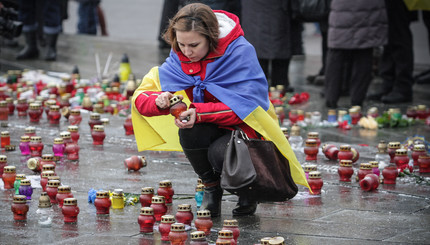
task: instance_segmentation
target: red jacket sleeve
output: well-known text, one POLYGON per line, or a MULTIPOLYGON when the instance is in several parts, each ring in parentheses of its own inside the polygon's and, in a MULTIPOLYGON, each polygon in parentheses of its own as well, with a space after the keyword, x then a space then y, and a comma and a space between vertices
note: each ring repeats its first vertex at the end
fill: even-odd
POLYGON ((196 123, 213 123, 222 126, 230 126, 237 125, 243 123, 243 122, 228 106, 221 102, 212 102, 208 103, 191 103, 190 108, 196 108, 196 123))
POLYGON ((135 101, 135 105, 137 109, 141 115, 149 117, 153 116, 166 115, 170 113, 169 108, 164 109, 160 109, 156 106, 155 99, 156 99, 158 95, 162 93, 162 91, 160 92, 147 91, 142 93, 137 97, 135 101))

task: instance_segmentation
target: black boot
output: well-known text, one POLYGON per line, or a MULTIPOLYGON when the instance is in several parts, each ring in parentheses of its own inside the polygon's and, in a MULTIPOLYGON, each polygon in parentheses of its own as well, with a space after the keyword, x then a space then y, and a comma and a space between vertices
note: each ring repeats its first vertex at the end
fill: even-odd
POLYGON ((56 46, 57 42, 58 34, 46 34, 47 50, 46 54, 44 58, 47 61, 55 61, 56 59, 57 54, 56 51, 56 46))
POLYGON ((232 212, 234 216, 240 216, 253 215, 255 212, 257 208, 257 202, 255 201, 249 200, 248 198, 244 197, 239 197, 239 200, 236 207, 234 208, 232 212))
POLYGON ((203 210, 205 209, 210 211, 212 217, 216 217, 220 215, 221 211, 221 203, 223 192, 222 188, 220 186, 220 174, 215 172, 213 168, 208 159, 208 149, 184 149, 184 152, 191 164, 194 170, 202 181, 205 186, 204 190, 204 194, 202 204, 199 210, 203 210))
POLYGON ((26 32, 24 33, 25 41, 26 43, 24 48, 20 51, 16 57, 17 60, 31 59, 35 59, 38 58, 39 54, 39 49, 38 51, 37 43, 36 32, 34 31, 30 32, 26 32))

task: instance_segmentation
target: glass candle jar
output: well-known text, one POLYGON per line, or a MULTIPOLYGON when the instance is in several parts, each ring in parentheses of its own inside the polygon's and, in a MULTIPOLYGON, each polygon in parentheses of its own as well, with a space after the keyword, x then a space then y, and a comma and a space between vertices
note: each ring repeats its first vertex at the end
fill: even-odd
POLYGON ((420 155, 418 158, 419 172, 422 173, 430 173, 430 156, 428 155, 420 155))
POLYGON ((44 166, 48 164, 53 165, 55 170, 56 164, 54 160, 54 155, 52 154, 43 154, 41 158, 41 162, 40 163, 42 170, 44 170, 44 166))
POLYGON ((139 196, 139 200, 140 202, 142 207, 148 207, 150 206, 152 202, 152 198, 154 195, 154 188, 152 187, 144 187, 143 189, 142 187, 140 198, 139 196))
POLYGON ((161 216, 165 215, 167 211, 167 206, 165 205, 165 201, 164 197, 160 196, 153 196, 152 199, 150 207, 152 207, 154 211, 154 215, 156 219, 156 221, 161 221, 161 216))
POLYGON ((106 136, 105 132, 104 131, 104 126, 102 125, 94 125, 93 129, 91 133, 93 140, 93 145, 103 145, 103 142, 106 136))
POLYGON ((361 117, 359 111, 355 108, 350 108, 349 110, 349 114, 351 118, 351 123, 352 125, 356 125, 361 117))
POLYGON ((172 187, 172 182, 169 180, 164 180, 159 182, 159 187, 157 191, 157 195, 166 197, 165 198, 165 204, 167 205, 171 205, 172 203, 174 193, 174 189, 172 187))
POLYGON ((169 240, 171 244, 172 245, 185 245, 185 243, 188 237, 187 233, 185 230, 185 225, 181 223, 175 223, 171 225, 171 228, 169 234, 169 240))
POLYGON ((211 232, 211 228, 213 227, 213 222, 211 219, 211 214, 209 210, 200 210, 198 211, 197 212, 197 218, 194 223, 196 228, 199 231, 203 231, 207 237, 211 232))
POLYGON ((19 195, 19 190, 20 184, 22 180, 26 179, 26 175, 24 174, 17 174, 15 179, 14 186, 15 191, 15 195, 19 195))
POLYGON ((305 142, 304 152, 306 155, 305 160, 308 161, 316 161, 317 159, 318 149, 317 145, 317 141, 314 139, 307 139, 305 142))
POLYGON ((73 198, 74 196, 71 191, 71 187, 66 185, 62 185, 64 186, 59 186, 57 190, 56 199, 60 208, 63 206, 64 199, 69 198, 73 198))
POLYGON ((0 135, 1 143, 1 148, 5 148, 6 146, 10 145, 10 135, 9 131, 2 131, 0 135))
POLYGON ((110 199, 109 196, 109 192, 105 191, 98 191, 96 194, 96 198, 94 202, 94 204, 96 208, 96 214, 99 215, 109 215, 110 211, 111 204, 112 204, 110 199))
POLYGON ((62 158, 64 155, 65 149, 65 145, 63 139, 64 138, 55 138, 54 141, 54 143, 52 147, 53 152, 55 157, 62 158))
POLYGON ((391 165, 385 167, 382 172, 382 174, 384 178, 384 184, 396 184, 396 179, 398 175, 398 170, 396 166, 392 164, 389 164, 391 165))
POLYGON ((185 118, 180 118, 180 114, 185 111, 187 110, 187 105, 177 96, 172 96, 174 97, 170 98, 170 114, 176 118, 177 119, 183 119, 185 118))
POLYGON ((132 121, 131 115, 128 115, 123 125, 123 126, 125 130, 125 135, 133 135, 134 133, 132 121))
POLYGON ((15 107, 13 98, 9 97, 4 101, 6 101, 9 112, 9 115, 14 115, 14 113, 15 107))
POLYGON ((303 139, 301 135, 300 134, 301 128, 297 125, 294 124, 291 129, 291 131, 290 136, 288 140, 290 144, 292 149, 296 151, 300 150, 303 144, 303 139))
POLYGON ((385 166, 388 166, 391 160, 391 159, 387 151, 387 147, 388 147, 385 141, 383 140, 381 140, 378 144, 377 149, 378 147, 378 151, 375 156, 375 161, 378 161, 380 169, 381 172, 385 166))
POLYGON ((0 155, 0 175, 2 175, 4 171, 4 167, 7 166, 7 156, 5 155, 0 155))
POLYGON ((311 195, 320 195, 321 193, 321 189, 323 185, 323 181, 321 178, 321 173, 318 171, 313 171, 309 173, 309 176, 308 183, 311 189, 309 190, 311 195))
POLYGON ((50 117, 49 119, 49 114, 50 108, 51 106, 56 105, 56 100, 54 99, 49 99, 45 101, 44 104, 44 110, 48 120, 49 121, 50 117))
POLYGON ((56 196, 58 192, 58 188, 60 185, 61 184, 59 180, 48 180, 47 187, 46 186, 46 191, 50 199, 52 205, 53 204, 57 204, 56 196))
POLYGON ((232 245, 236 245, 237 244, 233 237, 233 232, 230 230, 222 230, 218 231, 218 237, 216 241, 216 242, 227 241, 231 241, 231 243, 232 245))
POLYGON ((80 211, 78 206, 77 205, 77 199, 75 198, 67 198, 65 199, 64 200, 62 209, 62 213, 64 216, 64 222, 67 223, 75 223, 77 222, 77 218, 80 211))
POLYGON ((337 160, 338 158, 339 149, 334 145, 332 144, 324 144, 322 148, 322 151, 325 156, 330 160, 337 160))
POLYGON ((142 207, 140 211, 140 214, 138 218, 138 223, 140 226, 140 232, 143 233, 153 233, 153 229, 155 221, 154 213, 153 208, 149 207, 142 207))
POLYGON ((70 132, 70 134, 71 138, 74 143, 78 144, 79 139, 80 137, 79 130, 78 126, 74 125, 70 125, 69 127, 68 125, 68 132, 70 132))
POLYGON ((297 110, 290 110, 288 114, 289 118, 289 120, 290 120, 292 124, 297 123, 298 117, 298 115, 297 110))
POLYGON ((80 148, 79 145, 72 142, 72 143, 67 144, 65 148, 65 152, 67 156, 67 159, 70 160, 74 161, 79 160, 79 152, 80 148))
POLYGON ((38 103, 30 103, 30 104, 29 108, 28 113, 30 120, 30 122, 34 123, 38 123, 39 122, 41 117, 42 117, 41 105, 38 103))
POLYGON ((92 131, 95 125, 102 125, 102 121, 100 119, 100 114, 98 113, 91 113, 90 116, 90 118, 88 122, 89 125, 91 130, 92 131))
POLYGON ((53 106, 50 106, 49 114, 48 115, 49 119, 49 123, 55 125, 59 124, 61 118, 61 114, 59 110, 59 106, 55 105, 51 105, 53 106))
POLYGON ((394 157, 397 149, 400 149, 401 145, 400 142, 389 142, 388 145, 387 151, 390 157, 390 163, 394 163, 394 157))
POLYGON ((410 118, 415 119, 417 116, 417 110, 416 112, 417 107, 415 106, 408 106, 407 111, 406 109, 406 114, 408 118, 410 118))
POLYGON ((82 120, 82 118, 81 113, 79 109, 72 109, 70 112, 70 117, 69 115, 68 121, 70 125, 80 125, 80 124, 82 120))
POLYGON ((41 157, 44 146, 42 142, 42 138, 39 136, 34 136, 30 137, 30 145, 29 143, 30 151, 30 156, 33 157, 41 157))
POLYGON ((367 174, 359 183, 362 190, 367 191, 372 191, 378 188, 379 184, 379 177, 375 174, 371 173, 373 174, 367 174))
POLYGON ((237 244, 237 241, 240 234, 240 229, 238 227, 238 221, 235 219, 231 219, 233 220, 224 220, 224 221, 223 225, 222 230, 231 230, 233 233, 233 238, 237 244))
POLYGON ((414 145, 412 154, 411 155, 413 160, 414 166, 419 166, 418 161, 419 156, 422 155, 427 155, 426 148, 425 150, 425 145, 421 144, 417 144, 415 145, 414 145))
POLYGON ((397 149, 395 153, 394 160, 394 162, 398 168, 402 168, 402 166, 410 164, 409 163, 409 158, 407 154, 407 150, 405 149, 397 149))
POLYGON ((20 184, 19 191, 19 195, 23 195, 27 197, 26 198, 27 200, 31 200, 31 197, 33 193, 33 190, 31 186, 30 180, 26 179, 23 180, 22 179, 20 184))
POLYGON ((13 202, 11 208, 12 213, 13 211, 14 216, 14 220, 18 221, 22 221, 27 219, 27 213, 29 209, 29 207, 26 203, 27 201, 26 196, 20 195, 15 195, 13 198, 13 202))
POLYGON ((104 112, 103 105, 99 103, 98 104, 94 104, 93 107, 93 112, 100 113, 98 114, 103 114, 104 112))
POLYGON ((308 132, 308 139, 312 139, 316 140, 317 144, 318 149, 319 148, 321 144, 321 141, 319 137, 319 133, 317 132, 308 132))
POLYGON ((112 208, 115 209, 123 209, 125 204, 124 201, 124 194, 122 190, 120 189, 115 189, 113 193, 112 194, 112 208))
POLYGON ((333 123, 337 122, 336 110, 332 109, 328 110, 328 116, 327 121, 333 123))
POLYGON ((195 195, 195 199, 197 208, 201 208, 200 207, 202 203, 204 192, 204 185, 202 184, 198 184, 196 187, 195 191, 196 191, 195 195))
POLYGON ((67 146, 69 144, 74 143, 72 139, 71 138, 71 133, 68 131, 62 131, 61 133, 60 131, 60 136, 63 140, 65 146, 67 146))
POLYGON ((370 161, 369 164, 371 164, 372 172, 372 173, 377 175, 379 177, 380 175, 379 162, 375 161, 370 161))
POLYGON ((36 136, 35 127, 29 126, 31 127, 26 127, 25 130, 25 134, 23 135, 29 136, 31 138, 32 136, 36 136))
POLYGON ((339 160, 352 160, 353 156, 353 152, 351 150, 351 146, 349 145, 341 145, 340 148, 340 150, 337 155, 339 160))
POLYGON ((0 120, 3 121, 7 121, 8 119, 9 114, 9 110, 7 106, 7 102, 5 101, 0 101, 0 120))
POLYGON ((209 243, 207 242, 205 233, 202 231, 195 231, 190 233, 191 240, 190 245, 208 245, 209 243))
POLYGON ((41 174, 41 178, 40 183, 43 191, 46 192, 46 189, 48 182, 49 179, 48 178, 52 176, 55 176, 55 172, 53 171, 43 171, 41 174))
POLYGON ((22 136, 21 135, 19 147, 21 152, 21 155, 26 156, 26 155, 30 155, 30 137, 26 135, 22 136))
POLYGON ((18 112, 18 116, 20 117, 24 117, 27 116, 27 111, 29 107, 28 102, 27 104, 27 99, 23 98, 19 99, 18 99, 17 105, 16 108, 18 112))
POLYGON ((16 167, 14 166, 5 166, 4 169, 2 176, 2 179, 4 183, 4 189, 14 189, 14 184, 16 177, 16 167))
POLYGON ((345 182, 351 182, 351 178, 354 172, 353 168, 352 167, 352 161, 350 160, 341 160, 339 164, 340 164, 339 169, 338 167, 338 172, 340 179, 340 181, 345 182))
POLYGON ((132 171, 137 171, 142 168, 147 166, 147 162, 145 157, 143 156, 138 156, 134 155, 136 156, 132 156, 124 160, 124 164, 125 166, 128 170, 129 171, 134 170, 132 171))
POLYGON ((362 163, 361 162, 360 167, 358 171, 358 180, 362 180, 367 174, 369 174, 373 173, 372 170, 371 164, 369 163, 362 163))
POLYGON ((183 224, 191 226, 191 223, 194 217, 191 209, 191 205, 189 204, 179 204, 177 208, 177 212, 175 216, 176 221, 179 223, 183 223, 183 224))
POLYGON ((427 118, 428 114, 426 105, 418 105, 417 108, 416 114, 417 112, 417 118, 423 120, 427 118))
POLYGON ((160 224, 158 228, 161 235, 161 241, 169 241, 169 235, 171 227, 172 224, 175 223, 175 219, 173 215, 164 215, 161 217, 161 221, 160 224))
POLYGON ((313 171, 317 171, 317 165, 315 164, 307 164, 304 166, 304 170, 306 178, 307 180, 309 177, 309 173, 313 171))

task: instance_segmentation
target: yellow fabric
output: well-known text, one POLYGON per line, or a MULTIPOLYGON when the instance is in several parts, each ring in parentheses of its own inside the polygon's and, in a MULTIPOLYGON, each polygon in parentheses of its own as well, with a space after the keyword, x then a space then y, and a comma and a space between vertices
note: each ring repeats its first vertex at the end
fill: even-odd
POLYGON ((407 7, 410 11, 417 10, 426 10, 430 11, 430 1, 428 0, 404 0, 405 3, 407 7))
MULTIPOLYGON (((135 106, 135 100, 143 91, 161 91, 161 87, 159 82, 158 67, 154 67, 150 71, 144 78, 140 86, 134 93, 132 101, 132 121, 137 144, 139 151, 148 150, 173 151, 182 151, 179 141, 178 133, 178 129, 174 123, 174 119, 171 115, 151 117, 143 117, 138 111, 135 106)), ((273 141, 283 155, 289 160, 291 173, 295 183, 309 188, 304 172, 282 131, 279 126, 278 120, 272 103, 266 112, 262 107, 258 107, 244 119, 244 122, 262 135, 266 139, 273 141)), ((190 102, 184 91, 180 91, 175 94, 182 94, 184 97, 184 102, 189 104, 190 102)))

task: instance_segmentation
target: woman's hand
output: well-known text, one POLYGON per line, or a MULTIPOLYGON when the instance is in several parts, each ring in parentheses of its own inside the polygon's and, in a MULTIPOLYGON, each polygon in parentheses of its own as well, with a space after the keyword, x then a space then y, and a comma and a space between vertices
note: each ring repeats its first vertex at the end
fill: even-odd
POLYGON ((181 129, 187 128, 191 128, 193 127, 196 120, 196 112, 195 108, 191 108, 186 111, 182 112, 179 117, 179 119, 175 119, 175 125, 181 129))
MULTIPOLYGON (((155 99, 155 103, 157 107, 161 109, 165 109, 169 107, 170 107, 170 100, 174 95, 172 93, 168 92, 163 92, 155 99)), ((183 96, 181 95, 177 96, 181 99, 183 99, 183 96)))

